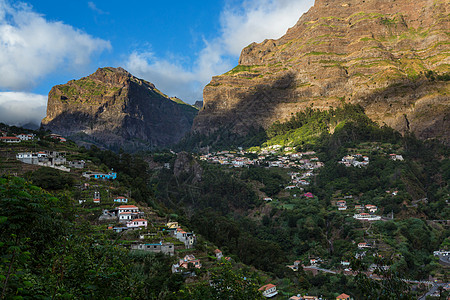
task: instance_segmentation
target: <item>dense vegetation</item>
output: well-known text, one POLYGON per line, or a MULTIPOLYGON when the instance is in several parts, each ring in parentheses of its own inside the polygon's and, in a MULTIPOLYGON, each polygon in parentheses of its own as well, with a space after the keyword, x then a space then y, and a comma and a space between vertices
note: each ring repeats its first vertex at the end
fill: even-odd
MULTIPOLYGON (((282 295, 306 293, 332 298, 343 292, 362 300, 381 294, 387 299, 399 299, 399 290, 406 300, 412 297, 410 287, 400 282, 398 278, 427 279, 431 275, 444 280, 446 275, 432 252, 439 249, 450 249, 449 228, 431 220, 450 220, 449 196, 450 172, 449 149, 435 141, 422 142, 409 133, 403 137, 391 129, 374 124, 359 106, 345 106, 325 112, 310 109, 296 115, 287 123, 276 123, 246 145, 256 150, 273 145, 290 147, 297 151, 314 150, 324 166, 316 171, 306 190, 285 191, 289 178, 285 169, 257 167, 243 168, 230 168, 198 161, 194 155, 166 151, 133 155, 123 152, 103 151, 95 147, 84 149, 69 143, 63 146, 70 150, 69 158, 89 161, 100 171, 118 172, 118 180, 113 184, 115 194, 129 193, 136 202, 150 206, 160 217, 178 221, 201 236, 195 250, 207 252, 210 247, 218 247, 235 262, 247 265, 242 272, 233 264, 220 264, 207 271, 198 272, 197 278, 188 280, 170 271, 174 258, 157 255, 129 252, 120 245, 120 236, 94 225, 90 216, 91 206, 81 209, 73 204, 82 194, 75 186, 78 177, 43 167, 23 174, 27 180, 15 177, 0 177, 0 279, 3 298, 82 298, 191 299, 224 298, 253 299, 257 287, 270 281, 277 284, 282 295), (361 272, 382 262, 391 266, 381 282, 369 280, 361 273, 355 277, 342 274, 313 274, 302 269, 295 273, 285 266, 297 260, 308 266, 310 258, 323 259, 322 268, 342 270, 341 261, 351 261, 353 270, 361 272), (351 215, 337 211, 335 201, 346 196, 350 204, 375 204, 386 219, 369 224, 356 221, 351 215), (337 162, 347 153, 361 153, 370 156, 370 164, 363 168, 345 167, 337 162), (358 260, 354 255, 363 253, 356 247, 359 242, 373 243, 377 245, 358 260), (397 162, 388 158, 391 152, 401 153, 406 160, 397 162), (273 197, 272 203, 262 202, 262 197, 273 197), (302 197, 305 191, 312 192, 313 198, 302 197), (395 196, 388 191, 399 191, 395 196)), ((225 147, 231 139, 234 146, 244 146, 230 134, 230 139, 220 144, 216 137, 201 144, 225 147)), ((38 147, 63 147, 42 138, 38 147)), ((256 158, 257 154, 249 153, 249 157, 256 158)))

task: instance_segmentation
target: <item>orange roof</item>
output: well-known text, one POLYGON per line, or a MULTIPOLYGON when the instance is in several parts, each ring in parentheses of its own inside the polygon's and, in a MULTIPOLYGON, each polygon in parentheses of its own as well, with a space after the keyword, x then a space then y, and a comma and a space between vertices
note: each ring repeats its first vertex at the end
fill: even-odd
POLYGON ((350 296, 344 293, 340 295, 335 299, 346 299, 350 297, 350 296))
POLYGON ((144 221, 147 222, 147 220, 145 219, 136 219, 132 221, 142 221, 140 222, 144 221))
POLYGON ((133 205, 122 205, 118 207, 119 209, 124 208, 122 209, 129 208, 137 208, 135 209, 139 208, 133 205))
POLYGON ((114 199, 125 199, 125 197, 121 196, 119 196, 114 199))
POLYGON ((268 284, 266 285, 265 285, 258 289, 260 291, 265 291, 274 287, 275 287, 277 286, 272 284, 268 284))

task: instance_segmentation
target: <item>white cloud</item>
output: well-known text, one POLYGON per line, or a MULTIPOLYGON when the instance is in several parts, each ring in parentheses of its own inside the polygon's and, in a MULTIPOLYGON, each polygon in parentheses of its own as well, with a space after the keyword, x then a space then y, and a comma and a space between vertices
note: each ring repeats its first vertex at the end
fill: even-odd
POLYGON ((43 95, 19 92, 0 92, 0 122, 12 125, 23 125, 29 123, 31 123, 39 125, 43 117, 45 117, 46 113, 47 96, 43 95))
POLYGON ((276 39, 285 34, 288 28, 294 25, 302 14, 313 5, 314 0, 245 0, 238 6, 228 6, 222 11, 220 20, 221 30, 219 37, 209 41, 204 40, 204 48, 200 51, 193 67, 189 69, 185 68, 180 64, 174 63, 168 59, 155 57, 146 53, 135 52, 130 55, 125 63, 125 67, 133 74, 152 82, 159 88, 170 96, 177 96, 190 103, 202 99, 202 89, 210 81, 212 76, 222 74, 237 64, 237 60, 242 48, 253 42, 261 42, 265 39, 271 38, 276 39))
POLYGON ((43 16, 32 11, 30 6, 23 3, 19 3, 12 5, 6 0, 0 0, 0 88, 18 91, 31 89, 41 79, 52 72, 62 70, 71 71, 83 69, 88 66, 92 55, 111 48, 110 42, 94 37, 71 26, 61 22, 47 21, 43 16))

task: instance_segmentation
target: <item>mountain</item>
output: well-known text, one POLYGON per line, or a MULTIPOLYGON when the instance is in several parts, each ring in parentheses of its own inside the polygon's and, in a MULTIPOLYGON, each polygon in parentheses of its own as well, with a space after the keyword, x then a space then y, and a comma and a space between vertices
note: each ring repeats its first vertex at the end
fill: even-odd
POLYGON ((412 131, 421 139, 438 138, 450 144, 450 130, 449 39, 449 1, 425 0, 316 0, 315 5, 279 40, 266 40, 259 44, 253 43, 242 50, 238 66, 223 75, 217 76, 204 88, 204 106, 194 121, 193 132, 209 134, 228 130, 233 133, 244 135, 259 127, 268 128, 274 121, 286 121, 297 112, 309 107, 324 110, 347 103, 362 105, 369 117, 381 125, 386 124, 401 132, 412 131))
POLYGON ((47 115, 42 121, 42 127, 71 138, 81 144, 91 143, 109 148, 116 149, 120 147, 130 150, 145 149, 171 145, 183 137, 191 128, 193 120, 198 111, 195 107, 189 105, 177 98, 170 98, 161 92, 151 83, 135 77, 122 68, 115 68, 107 67, 98 69, 95 73, 78 80, 71 80, 66 84, 54 86, 49 93, 47 111, 47 115))

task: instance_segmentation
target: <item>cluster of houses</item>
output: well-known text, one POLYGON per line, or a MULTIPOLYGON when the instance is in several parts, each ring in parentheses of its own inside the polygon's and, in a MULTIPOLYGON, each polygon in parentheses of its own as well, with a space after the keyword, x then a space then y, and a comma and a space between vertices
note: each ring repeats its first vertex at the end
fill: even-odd
MULTIPOLYGON (((361 205, 358 204, 354 206, 354 210, 357 212, 364 213, 362 212, 367 211, 371 214, 376 213, 378 209, 377 206, 371 204, 361 205)), ((336 205, 339 211, 344 211, 348 209, 346 200, 338 200, 337 202, 336 200, 336 205)))
POLYGON ((201 269, 202 265, 199 259, 196 259, 194 255, 186 255, 186 256, 180 259, 178 263, 172 265, 172 273, 183 273, 188 272, 189 266, 190 265, 197 269, 201 269))
MULTIPOLYGON (((24 133, 7 136, 7 132, 3 131, 0 130, 0 141, 6 143, 19 143, 23 141, 26 141, 38 140, 40 139, 36 137, 36 134, 30 133, 24 133)), ((50 134, 49 137, 53 139, 58 140, 61 142, 67 142, 66 138, 62 137, 61 135, 55 134, 50 134)))
POLYGON ((361 154, 356 154, 352 155, 347 155, 342 158, 338 163, 342 164, 347 167, 353 166, 354 167, 360 167, 360 168, 364 166, 364 167, 368 165, 369 163, 369 157, 365 156, 364 156, 361 154))
POLYGON ((178 224, 178 222, 168 222, 166 225, 167 229, 166 230, 174 237, 181 242, 183 242, 187 250, 188 249, 193 248, 197 241, 197 239, 196 235, 192 232, 187 232, 181 228, 178 224))
POLYGON ((286 189, 302 188, 311 184, 310 183, 307 179, 313 176, 313 172, 312 171, 308 171, 304 173, 294 172, 289 173, 289 174, 291 178, 289 185, 284 188, 286 189))
POLYGON ((289 168, 296 168, 310 170, 322 167, 324 165, 317 157, 305 158, 305 156, 312 156, 316 153, 312 151, 302 153, 292 152, 293 149, 289 147, 284 148, 284 153, 280 154, 279 148, 275 147, 280 145, 276 145, 266 148, 264 148, 258 153, 254 151, 250 152, 241 150, 237 152, 233 151, 222 151, 215 153, 211 153, 200 156, 200 160, 204 160, 213 163, 217 163, 223 165, 229 165, 235 167, 248 167, 252 165, 256 165, 272 167, 289 168), (246 157, 247 154, 258 154, 257 158, 253 159, 246 157))
MULTIPOLYGON (((81 164, 81 162, 71 162, 66 160, 64 152, 50 151, 41 151, 37 152, 21 152, 16 154, 16 159, 24 163, 36 165, 49 167, 59 169, 63 171, 70 172, 70 167, 78 168, 81 164)), ((83 168, 84 166, 84 162, 82 162, 83 168)))
POLYGON ((36 135, 34 134, 27 134, 23 133, 10 136, 7 136, 7 133, 4 131, 0 131, 0 141, 6 143, 19 143, 23 141, 27 141, 36 139, 36 135))
MULTIPOLYGON (((117 221, 125 226, 108 227, 116 232, 121 232, 127 230, 132 230, 144 228, 147 228, 148 224, 147 220, 143 218, 145 214, 139 210, 138 206, 132 205, 121 205, 117 207, 109 210, 105 209, 102 214, 99 218, 99 221, 117 221)), ((96 198, 100 196, 94 196, 94 203, 96 198)), ((121 197, 120 199, 124 198, 125 197, 121 197)))

